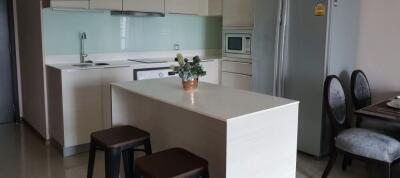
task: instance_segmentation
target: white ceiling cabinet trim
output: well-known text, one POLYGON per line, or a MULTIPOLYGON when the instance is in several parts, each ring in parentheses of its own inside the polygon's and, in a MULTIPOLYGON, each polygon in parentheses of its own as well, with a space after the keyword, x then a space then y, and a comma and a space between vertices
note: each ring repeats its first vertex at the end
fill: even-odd
POLYGON ((131 11, 150 12, 154 12, 165 13, 165 0, 124 0, 123 3, 123 10, 127 11, 131 11))
POLYGON ((90 0, 90 9, 105 10, 122 10, 123 6, 123 0, 111 0, 113 1, 107 0, 90 0))

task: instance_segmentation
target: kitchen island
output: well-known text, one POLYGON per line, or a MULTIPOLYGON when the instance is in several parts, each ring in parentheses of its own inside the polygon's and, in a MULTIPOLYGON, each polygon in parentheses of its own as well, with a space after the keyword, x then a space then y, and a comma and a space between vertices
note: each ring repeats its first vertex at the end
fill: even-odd
POLYGON ((299 102, 237 89, 228 88, 212 84, 200 82, 197 90, 189 92, 183 91, 180 78, 170 78, 118 83, 112 85, 112 118, 111 122, 113 126, 124 125, 131 125, 147 131, 151 134, 151 144, 155 152, 174 147, 182 147, 208 160, 211 178, 248 178, 285 177, 294 178, 296 173, 298 111, 299 102))

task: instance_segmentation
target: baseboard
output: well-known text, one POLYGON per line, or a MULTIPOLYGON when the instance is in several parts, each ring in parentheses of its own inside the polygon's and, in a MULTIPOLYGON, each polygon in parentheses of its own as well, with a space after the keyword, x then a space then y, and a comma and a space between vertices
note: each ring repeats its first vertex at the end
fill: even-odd
POLYGON ((45 144, 48 144, 49 142, 49 140, 48 140, 44 137, 31 125, 22 118, 21 118, 20 122, 22 122, 20 123, 26 126, 31 130, 32 130, 34 134, 38 136, 45 144))
POLYGON ((75 146, 68 147, 64 147, 64 146, 54 139, 51 139, 50 141, 51 145, 55 147, 63 156, 63 157, 67 157, 75 155, 80 153, 87 152, 88 152, 90 148, 90 144, 83 144, 75 146))

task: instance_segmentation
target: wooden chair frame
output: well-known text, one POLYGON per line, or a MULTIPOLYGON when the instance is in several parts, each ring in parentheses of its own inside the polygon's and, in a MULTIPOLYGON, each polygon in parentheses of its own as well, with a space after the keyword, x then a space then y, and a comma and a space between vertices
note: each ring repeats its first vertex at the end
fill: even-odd
POLYGON ((331 155, 327 166, 323 173, 322 178, 327 178, 329 173, 334 165, 337 157, 338 153, 344 154, 344 161, 343 159, 342 169, 345 170, 347 166, 351 164, 352 159, 357 159, 369 163, 384 165, 387 169, 387 177, 390 178, 392 177, 392 166, 400 161, 400 158, 391 163, 389 163, 373 159, 364 157, 350 153, 340 149, 336 148, 335 143, 335 137, 343 130, 351 128, 349 120, 348 107, 347 97, 345 96, 345 100, 344 104, 346 105, 345 116, 345 120, 341 123, 337 121, 339 120, 335 117, 333 109, 329 103, 329 94, 332 80, 338 80, 344 92, 343 87, 341 80, 336 76, 332 75, 327 77, 324 86, 324 102, 323 100, 325 110, 330 121, 332 127, 331 131, 332 131, 330 144, 331 150, 331 155))

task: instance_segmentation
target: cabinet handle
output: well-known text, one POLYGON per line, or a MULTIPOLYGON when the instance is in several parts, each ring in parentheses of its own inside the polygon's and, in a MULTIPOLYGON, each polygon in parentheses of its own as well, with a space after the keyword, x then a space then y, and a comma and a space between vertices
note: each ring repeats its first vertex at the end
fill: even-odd
POLYGON ((337 7, 339 2, 338 1, 340 0, 334 0, 333 4, 335 8, 336 7, 337 7))

